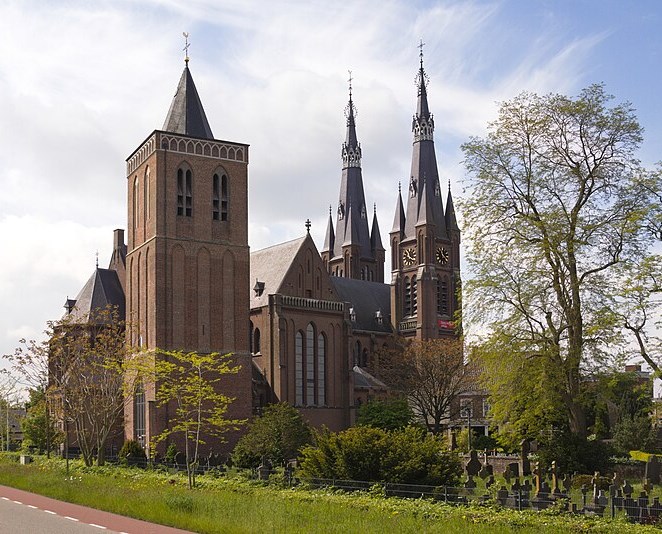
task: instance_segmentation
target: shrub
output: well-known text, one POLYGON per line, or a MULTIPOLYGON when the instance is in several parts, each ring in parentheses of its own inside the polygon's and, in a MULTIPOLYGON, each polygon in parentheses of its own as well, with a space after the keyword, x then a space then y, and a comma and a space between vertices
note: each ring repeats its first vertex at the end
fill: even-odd
POLYGON ((384 400, 372 400, 360 407, 357 416, 357 425, 369 426, 386 430, 396 430, 404 428, 412 424, 414 419, 414 415, 406 399, 402 398, 384 400))
POLYGON ((120 461, 126 465, 145 465, 146 461, 146 455, 144 450, 140 443, 134 440, 127 440, 123 445, 119 453, 120 461))
POLYGON ((619 452, 626 453, 631 450, 637 450, 649 452, 655 452, 655 434, 651 424, 651 419, 648 415, 635 417, 625 416, 615 425, 613 433, 614 443, 619 452))
POLYGON ((232 460, 238 467, 255 467, 259 465, 261 458, 265 455, 273 464, 281 464, 289 459, 296 458, 301 448, 312 442, 312 434, 309 426, 295 408, 284 402, 266 407, 262 416, 253 420, 246 434, 240 438, 232 454, 232 460))
POLYGON ((402 430, 388 431, 376 428, 356 426, 339 433, 324 431, 316 434, 316 446, 305 447, 302 451, 301 475, 305 478, 326 478, 347 479, 376 482, 389 482, 434 485, 455 485, 461 473, 460 463, 456 454, 448 450, 443 440, 431 435, 427 435, 421 428, 409 427, 402 430))
POLYGON ((177 445, 173 442, 171 442, 168 446, 165 453, 164 457, 165 461, 169 464, 173 464, 178 453, 177 445))
POLYGON ((556 461, 557 467, 562 471, 568 473, 574 472, 591 474, 597 471, 604 473, 610 471, 611 467, 610 459, 613 455, 613 449, 607 444, 600 441, 589 441, 569 432, 563 432, 559 431, 549 435, 540 440, 537 455, 540 462, 545 468, 549 468, 552 461, 556 461))

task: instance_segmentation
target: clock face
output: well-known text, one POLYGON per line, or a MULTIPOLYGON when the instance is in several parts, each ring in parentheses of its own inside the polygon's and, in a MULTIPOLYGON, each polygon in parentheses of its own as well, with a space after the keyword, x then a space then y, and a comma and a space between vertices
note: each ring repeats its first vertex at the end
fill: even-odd
POLYGON ((416 261, 416 252, 415 248, 411 247, 406 249, 403 252, 402 258, 403 260, 403 264, 407 266, 413 266, 416 261))
POLYGON ((437 263, 442 264, 442 265, 448 263, 449 259, 449 254, 447 249, 443 247, 438 247, 435 252, 435 258, 437 262, 437 263))

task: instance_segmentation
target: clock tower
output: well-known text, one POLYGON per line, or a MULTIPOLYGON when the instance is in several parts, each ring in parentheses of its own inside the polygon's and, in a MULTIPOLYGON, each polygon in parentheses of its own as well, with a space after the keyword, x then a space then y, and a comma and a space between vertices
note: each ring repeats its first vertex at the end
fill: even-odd
POLYGON ((390 234, 392 274, 391 289, 391 314, 394 325, 400 335, 423 340, 456 335, 455 315, 460 309, 459 291, 460 287, 460 233, 457 223, 449 184, 445 210, 443 204, 433 139, 434 121, 428 107, 427 94, 428 77, 423 67, 423 55, 421 50, 419 70, 416 77, 418 92, 417 109, 413 118, 412 129, 414 135, 411 171, 403 203, 403 192, 399 190, 393 227, 390 234))

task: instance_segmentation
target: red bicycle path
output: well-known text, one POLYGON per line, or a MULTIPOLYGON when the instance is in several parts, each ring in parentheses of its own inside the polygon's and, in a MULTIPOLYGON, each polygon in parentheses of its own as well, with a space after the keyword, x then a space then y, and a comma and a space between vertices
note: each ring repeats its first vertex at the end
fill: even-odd
POLYGON ((60 516, 74 518, 83 523, 103 527, 108 530, 128 534, 190 534, 190 532, 183 530, 148 522, 88 507, 57 500, 13 488, 0 485, 0 496, 27 506, 32 506, 42 510, 47 510, 60 516))

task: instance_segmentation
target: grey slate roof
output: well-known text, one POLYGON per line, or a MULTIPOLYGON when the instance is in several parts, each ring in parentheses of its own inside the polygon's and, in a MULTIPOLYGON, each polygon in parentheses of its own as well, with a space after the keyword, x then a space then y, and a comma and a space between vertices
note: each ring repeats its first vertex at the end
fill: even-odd
POLYGON ((388 389, 386 385, 381 381, 369 373, 364 369, 358 366, 353 366, 354 380, 354 384, 355 388, 385 389, 384 390, 388 389))
POLYGON ((196 137, 210 139, 214 138, 187 63, 180 79, 178 86, 162 129, 168 132, 181 134, 196 137))
POLYGON ((332 276, 331 282, 340 300, 351 304, 356 315, 356 321, 353 325, 354 329, 389 333, 393 331, 390 322, 390 285, 377 282, 372 282, 332 276), (378 310, 382 312, 383 320, 381 326, 376 319, 375 314, 378 310))
POLYGON ((251 288, 250 305, 251 309, 264 306, 268 304, 268 295, 278 293, 284 278, 289 270, 297 253, 305 241, 306 236, 250 253, 250 287, 252 288, 257 280, 265 283, 264 291, 261 296, 256 296, 254 291, 251 288))
POLYGON ((66 316, 76 323, 86 323, 95 322, 94 317, 95 310, 102 310, 110 306, 117 306, 119 318, 124 321, 125 315, 125 298, 119 278, 115 270, 96 268, 95 272, 91 276, 78 294, 75 300, 75 304, 70 313, 66 316))

